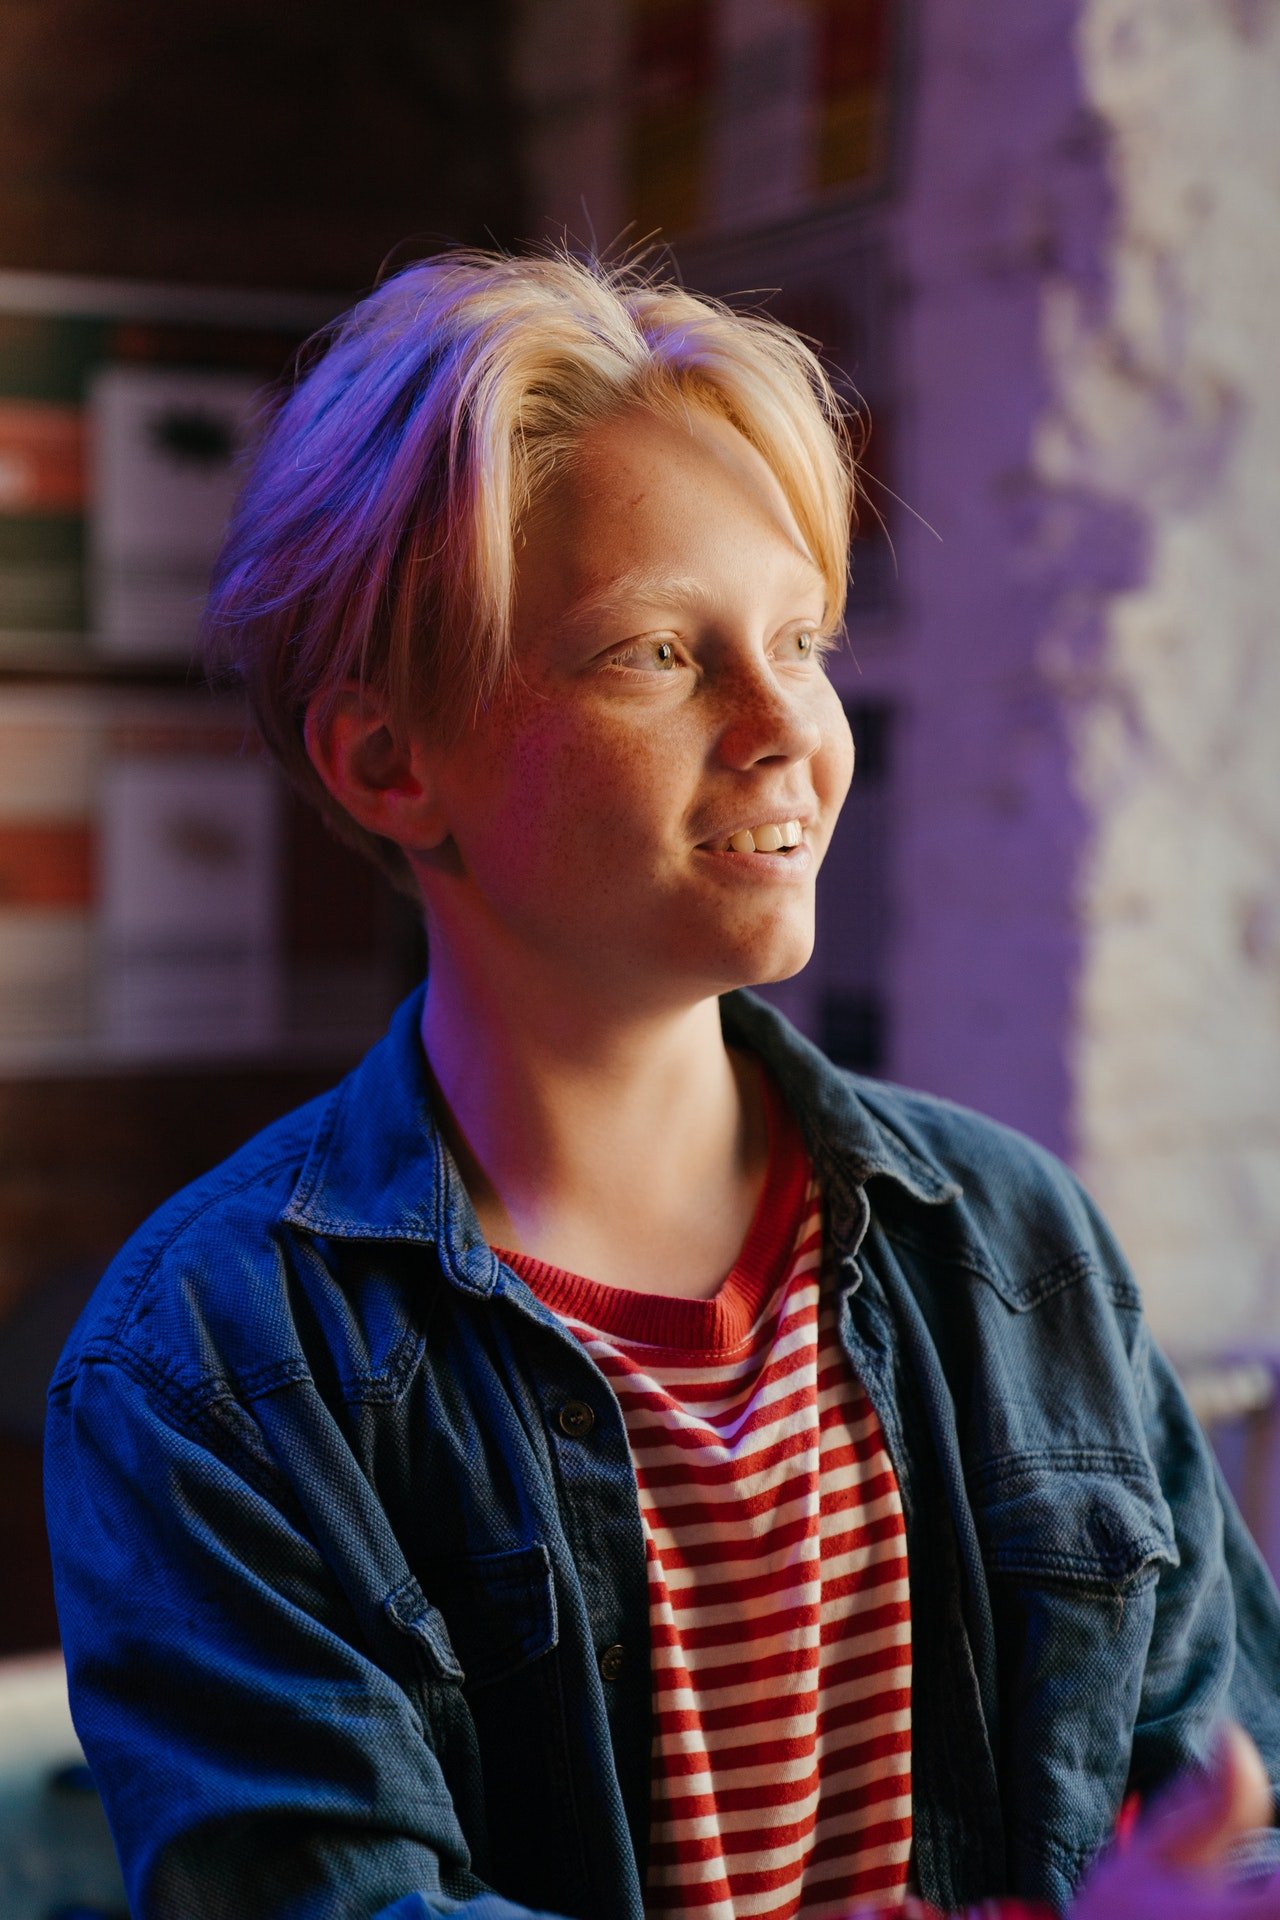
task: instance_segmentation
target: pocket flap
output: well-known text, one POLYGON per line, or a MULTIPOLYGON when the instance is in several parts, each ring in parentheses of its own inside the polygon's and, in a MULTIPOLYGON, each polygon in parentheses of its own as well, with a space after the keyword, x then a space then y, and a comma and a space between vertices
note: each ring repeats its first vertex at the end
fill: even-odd
POLYGON ((465 1676, 454 1649, 446 1623, 440 1611, 428 1602, 417 1581, 411 1577, 384 1600, 384 1610, 397 1629, 415 1641, 439 1678, 461 1682, 465 1676))
POLYGON ((524 1547, 437 1563, 430 1571, 430 1583, 448 1620, 450 1633, 470 1685, 482 1685, 502 1679, 552 1650, 558 1642, 558 1624, 551 1562, 547 1547, 536 1543, 524 1547))
POLYGON ((1033 1468, 1012 1464, 974 1492, 974 1512, 987 1561, 992 1572, 1110 1586, 1125 1586, 1158 1562, 1176 1566, 1179 1559, 1169 1509, 1153 1476, 1128 1475, 1037 1463, 1033 1468))

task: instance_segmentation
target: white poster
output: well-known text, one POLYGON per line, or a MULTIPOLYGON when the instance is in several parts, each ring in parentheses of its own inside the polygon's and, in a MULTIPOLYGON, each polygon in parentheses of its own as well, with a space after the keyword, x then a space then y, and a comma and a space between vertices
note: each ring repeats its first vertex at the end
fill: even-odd
POLYGON ((106 1049, 132 1055, 250 1053, 277 1038, 280 1020, 279 857, 279 788, 271 768, 257 757, 215 758, 194 745, 190 754, 111 754, 104 765, 99 801, 100 868, 99 961, 100 1029, 106 1049))
POLYGON ((90 546, 89 579, 90 621, 96 649, 111 656, 150 660, 190 658, 213 562, 234 497, 261 384, 253 375, 112 364, 94 376, 89 394, 90 546))

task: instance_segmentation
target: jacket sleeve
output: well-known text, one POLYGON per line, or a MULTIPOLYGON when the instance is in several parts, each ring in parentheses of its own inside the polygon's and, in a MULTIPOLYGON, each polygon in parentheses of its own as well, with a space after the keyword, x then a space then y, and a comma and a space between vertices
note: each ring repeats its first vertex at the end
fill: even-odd
POLYGON ((467 1920, 531 1920, 528 1911, 497 1896, 476 1877, 432 1741, 429 1687, 405 1689, 373 1656, 353 1610, 284 1494, 227 1439, 225 1426, 174 1402, 163 1381, 144 1379, 117 1363, 85 1359, 52 1390, 47 1426, 46 1496, 57 1598, 75 1723, 107 1810, 136 1920, 413 1920, 455 1911, 467 1920))
POLYGON ((1280 1596, 1222 1478, 1210 1448, 1170 1366, 1153 1342, 1149 1342, 1143 1393, 1147 1436, 1161 1486, 1173 1517, 1178 1564, 1163 1571, 1134 1744, 1132 1785, 1144 1792, 1190 1762, 1204 1759, 1218 1719, 1236 1718, 1257 1742, 1275 1794, 1280 1787, 1280 1596))

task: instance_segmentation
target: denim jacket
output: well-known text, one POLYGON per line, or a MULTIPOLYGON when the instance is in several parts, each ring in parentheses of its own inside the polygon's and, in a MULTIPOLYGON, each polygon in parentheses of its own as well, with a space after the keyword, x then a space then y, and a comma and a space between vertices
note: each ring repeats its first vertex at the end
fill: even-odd
MULTIPOLYGON (((74 1332, 50 1389, 48 1519, 75 1721, 102 1792, 138 1920, 415 1920, 457 1910, 468 1920, 522 1920, 531 1909, 588 1920, 642 1920, 652 1735, 645 1560, 635 1478, 617 1400, 582 1346, 489 1249, 432 1115, 417 1035, 420 994, 402 1006, 388 1035, 336 1090, 282 1120, 154 1215, 121 1252, 74 1332)), ((1065 1167, 1023 1138, 957 1107, 840 1072, 759 999, 735 993, 721 1003, 727 1038, 762 1055, 799 1120, 822 1182, 841 1340, 877 1411, 903 1494, 913 1619, 914 1884, 944 1909, 1006 1891, 1065 1904, 1130 1788, 1149 1788, 1205 1750, 1222 1713, 1241 1718, 1280 1777, 1280 1604, 1175 1382, 1145 1329, 1134 1284, 1106 1228, 1065 1167)))

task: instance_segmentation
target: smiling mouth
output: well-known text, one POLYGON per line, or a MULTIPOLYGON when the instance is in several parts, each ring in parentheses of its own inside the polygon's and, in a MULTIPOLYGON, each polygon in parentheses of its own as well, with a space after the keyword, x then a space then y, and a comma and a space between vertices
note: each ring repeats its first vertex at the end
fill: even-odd
POLYGON ((763 853, 786 853, 799 846, 803 837, 801 825, 796 819, 774 823, 766 823, 751 829, 743 829, 729 836, 719 850, 738 854, 763 853))

